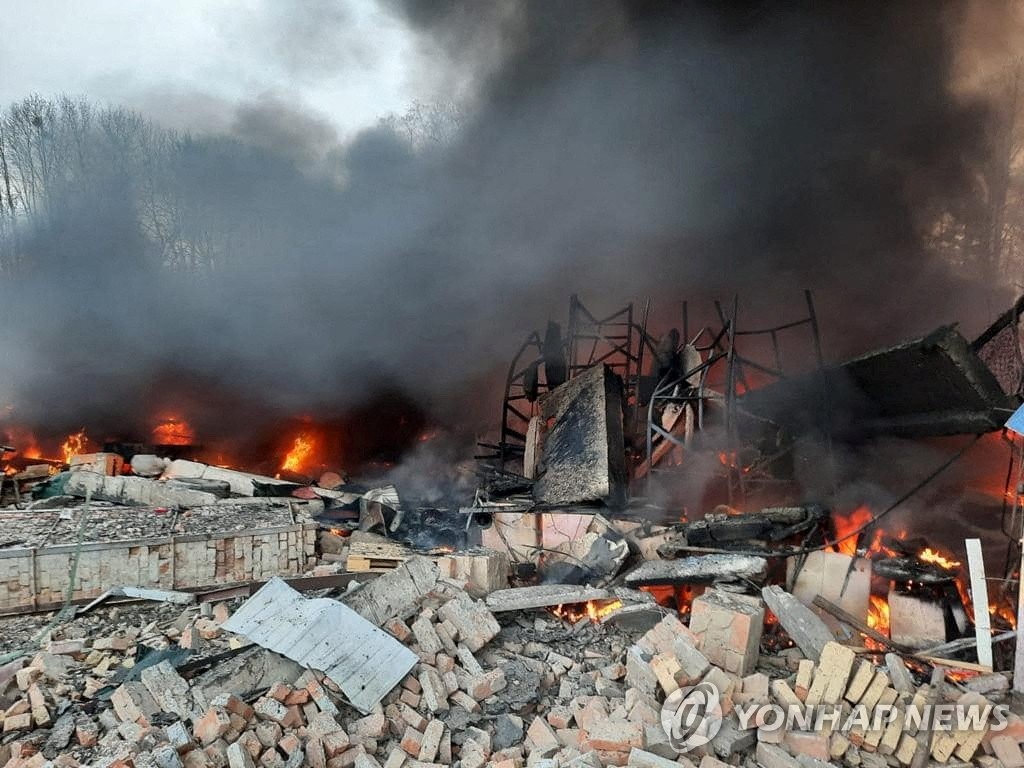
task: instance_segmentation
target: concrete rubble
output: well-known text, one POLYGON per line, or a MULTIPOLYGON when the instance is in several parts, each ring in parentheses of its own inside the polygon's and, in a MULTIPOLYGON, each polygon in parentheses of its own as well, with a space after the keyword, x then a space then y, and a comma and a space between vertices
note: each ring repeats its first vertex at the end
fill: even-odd
MULTIPOLYGON (((922 768, 932 765, 1024 768, 1024 719, 1011 709, 1000 724, 992 708, 1013 702, 1005 655, 995 666, 975 663, 973 629, 951 573, 904 551, 900 555, 935 584, 885 576, 883 561, 864 556, 864 540, 840 552, 830 512, 817 502, 744 511, 721 504, 704 516, 656 508, 649 498, 629 498, 637 434, 628 434, 624 413, 640 401, 608 363, 570 374, 550 349, 544 353, 547 391, 532 386, 522 472, 493 472, 470 506, 434 509, 385 482, 375 486, 286 479, 145 453, 126 463, 114 452, 75 456, 65 464, 32 464, 11 475, 15 490, 32 494, 0 512, 0 730, 0 768, 300 768, 599 768, 603 767, 922 768), (985 714, 972 727, 936 728, 915 721, 911 713, 924 704, 977 705, 985 714), (884 633, 868 620, 871 600, 882 597, 881 578, 891 622, 884 633), (698 694, 703 715, 693 742, 680 731, 698 694), (806 716, 782 722, 771 717, 783 709, 806 716), (822 722, 805 717, 824 710, 834 714, 822 722)), ((944 330, 937 353, 924 340, 855 362, 872 394, 896 352, 940 364, 977 356, 944 330)), ((673 403, 658 415, 664 433, 684 437, 695 428, 690 404, 673 403)), ((985 379, 975 388, 986 397, 968 421, 987 425, 998 382, 985 379)), ((929 410, 928 433, 943 431, 957 419, 929 410)), ((747 468, 725 451, 716 459, 729 475, 747 468)), ((916 424, 902 411, 893 417, 904 430, 916 424)), ((682 451, 666 441, 662 459, 682 451)), ((757 407, 757 389, 741 401, 757 407)), ((708 397, 709 418, 721 406, 708 397)))
MULTIPOLYGON (((930 692, 900 655, 890 653, 878 663, 831 639, 816 645, 817 624, 803 634, 814 659, 794 647, 777 651, 764 648, 763 631, 769 610, 785 625, 808 620, 793 597, 773 585, 761 595, 710 586, 693 601, 686 624, 676 612, 662 612, 656 624, 638 630, 583 618, 560 618, 549 611, 553 600, 614 600, 618 591, 559 585, 500 589, 478 600, 466 592, 467 582, 445 575, 430 558, 413 557, 396 569, 348 590, 340 602, 326 595, 309 601, 276 579, 249 598, 211 604, 101 607, 49 632, 38 649, 0 664, 0 764, 9 768, 56 766, 171 766, 175 768, 408 767, 455 765, 467 768, 539 766, 693 766, 754 765, 783 768, 821 764, 910 768, 923 749, 931 763, 1014 767, 1024 738, 1024 722, 1013 714, 1006 730, 937 732, 922 740, 901 712, 930 692), (900 715, 880 728, 824 729, 772 728, 770 723, 739 719, 744 707, 759 705, 895 707, 900 715), (721 727, 709 742, 678 753, 663 722, 665 700, 684 688, 713 684, 720 697, 721 727), (388 683, 376 672, 365 679, 384 686, 362 705, 337 663, 355 652, 366 658, 352 669, 398 653, 410 659, 388 683)), ((1005 694, 1006 685, 986 684, 981 692, 947 687, 944 700, 992 704, 1005 694)))

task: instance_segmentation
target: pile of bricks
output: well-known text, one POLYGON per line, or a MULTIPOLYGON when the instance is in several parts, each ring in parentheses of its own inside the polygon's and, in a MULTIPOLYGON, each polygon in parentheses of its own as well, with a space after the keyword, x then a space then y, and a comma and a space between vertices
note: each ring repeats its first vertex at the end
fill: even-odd
MULTIPOLYGON (((345 599, 414 652, 418 660, 412 671, 369 712, 356 712, 331 678, 259 648, 250 649, 278 659, 284 672, 245 688, 209 687, 209 679, 185 680, 167 659, 146 668, 138 642, 154 633, 152 627, 137 627, 95 639, 54 639, 27 664, 10 673, 17 694, 1 715, 7 743, 0 742, 0 767, 27 768, 91 766, 181 768, 393 768, 539 768, 625 766, 640 768, 758 766, 765 768, 817 768, 826 764, 865 768, 916 766, 922 756, 934 763, 973 762, 983 768, 1024 768, 1024 721, 1011 717, 1010 727, 996 734, 982 731, 919 733, 902 716, 880 728, 803 730, 740 717, 749 706, 836 707, 845 715, 856 705, 905 707, 926 701, 931 689, 918 686, 900 659, 891 654, 880 668, 840 643, 826 642, 814 662, 795 649, 764 656, 761 645, 766 609, 761 597, 711 588, 692 601, 689 627, 673 611, 640 629, 612 629, 585 619, 569 624, 543 613, 502 612, 502 622, 458 582, 424 561, 375 580, 363 600, 345 599), (711 684, 719 693, 720 727, 711 740, 679 755, 663 723, 665 700, 680 689, 711 684), (119 672, 117 688, 108 687, 113 671, 119 672)), ((246 642, 221 628, 229 613, 221 603, 197 615, 194 609, 163 630, 167 650, 179 645, 215 655, 246 642)), ((954 701, 986 703, 980 692, 956 693, 954 701)))
MULTIPOLYGON (((832 707, 838 716, 819 730, 758 729, 758 744, 782 747, 792 755, 807 755, 826 762, 842 762, 851 767, 909 766, 922 760, 937 763, 968 762, 979 755, 980 764, 993 768, 999 765, 1024 766, 1018 743, 1024 736, 1024 727, 1015 723, 997 736, 987 728, 920 732, 920 720, 906 715, 909 706, 922 711, 930 701, 928 686, 915 687, 901 660, 892 654, 887 657, 888 669, 877 667, 868 660, 858 660, 852 649, 833 642, 826 645, 817 664, 807 660, 801 661, 796 675, 789 680, 777 679, 771 683, 771 697, 780 707, 832 707), (977 753, 995 751, 992 745, 1010 752, 1010 742, 1016 759, 996 764, 977 753), (839 724, 848 722, 855 706, 862 708, 864 724, 839 733, 839 724), (891 707, 895 708, 895 718, 881 717, 891 707)), ((972 704, 991 707, 990 703, 979 693, 954 691, 941 703, 972 704)), ((779 749, 763 750, 758 753, 773 754, 777 759, 764 763, 770 768, 784 768, 797 765, 792 759, 782 761, 779 749)))

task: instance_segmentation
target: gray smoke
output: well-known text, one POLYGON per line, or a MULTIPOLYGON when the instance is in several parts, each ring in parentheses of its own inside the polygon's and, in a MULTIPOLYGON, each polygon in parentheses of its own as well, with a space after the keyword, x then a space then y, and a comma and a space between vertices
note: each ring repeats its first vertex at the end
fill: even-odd
MULTIPOLYGON (((155 409, 179 405, 211 429, 232 415, 243 428, 271 414, 338 414, 389 384, 410 393, 440 420, 479 423, 499 416, 492 386, 528 329, 564 315, 568 294, 578 292, 596 307, 609 309, 650 294, 659 320, 676 321, 680 301, 741 294, 767 314, 785 311, 805 287, 815 289, 830 354, 837 357, 957 318, 984 318, 992 291, 924 247, 930 227, 942 212, 968 220, 976 200, 974 167, 985 159, 985 105, 952 95, 950 83, 962 2, 858 5, 670 3, 598 0, 586 6, 553 0, 474 5, 409 1, 385 6, 418 30, 423 59, 444 62, 434 80, 473 84, 455 141, 411 143, 393 124, 381 124, 340 145, 328 124, 279 95, 232 107, 225 138, 194 136, 168 172, 192 221, 222 236, 203 264, 168 267, 139 223, 140 180, 113 168, 99 168, 87 194, 62 195, 20 240, 21 267, 0 282, 5 321, 0 337, 0 391, 22 421, 62 429, 86 424, 109 433, 138 428, 155 409)), ((329 32, 346 24, 333 3, 291 12, 276 48, 303 78, 337 65, 329 32)))

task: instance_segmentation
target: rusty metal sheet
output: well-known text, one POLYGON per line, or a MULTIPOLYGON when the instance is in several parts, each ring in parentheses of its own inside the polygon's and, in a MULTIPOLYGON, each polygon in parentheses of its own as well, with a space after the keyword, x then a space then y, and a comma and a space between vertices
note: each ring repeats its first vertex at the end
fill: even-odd
POLYGON ((280 578, 273 578, 257 592, 223 625, 226 630, 242 635, 260 646, 281 654, 307 667, 321 671, 337 683, 352 705, 364 713, 368 712, 412 670, 418 660, 417 656, 393 637, 338 601, 326 598, 307 599, 280 578))

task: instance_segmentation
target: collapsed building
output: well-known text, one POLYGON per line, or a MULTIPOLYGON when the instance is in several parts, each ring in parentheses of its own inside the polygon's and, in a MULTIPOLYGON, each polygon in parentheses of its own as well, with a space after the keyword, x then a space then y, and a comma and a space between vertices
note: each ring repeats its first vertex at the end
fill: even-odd
MULTIPOLYGON (((1024 364, 1019 327, 1023 299, 973 342, 952 326, 834 365, 824 358, 812 295, 806 293, 796 317, 768 326, 743 326, 739 301, 714 305, 715 323, 693 328, 684 303, 679 327, 654 333, 649 306, 596 314, 572 296, 568 321, 531 334, 514 357, 506 376, 498 437, 479 442, 473 499, 415 500, 393 485, 361 485, 338 473, 269 475, 195 461, 186 450, 78 453, 61 462, 13 461, 0 489, 12 506, 0 512, 0 611, 11 617, 0 668, 3 710, 0 764, 215 766, 517 766, 718 764, 896 766, 974 762, 986 768, 1023 765, 1024 721, 1012 714, 1000 728, 988 717, 974 730, 908 724, 906 711, 925 702, 1002 703, 1024 684, 1014 658, 1020 553, 997 575, 990 552, 1007 541, 966 540, 966 565, 931 525, 896 531, 887 520, 987 436, 997 436, 1022 402, 1024 364), (845 507, 840 454, 878 439, 961 441, 875 506, 845 507), (782 727, 740 719, 744 705, 857 708, 897 713, 884 723, 849 729, 782 727), (718 698, 714 732, 686 743, 671 725, 680 692, 711 685, 718 698), (793 371, 783 369, 784 347, 797 335, 806 351, 793 371), (818 473, 805 478, 808 450, 818 473)), ((997 505, 1012 546, 1021 534, 1020 440, 1004 435, 1011 463, 997 505)))

